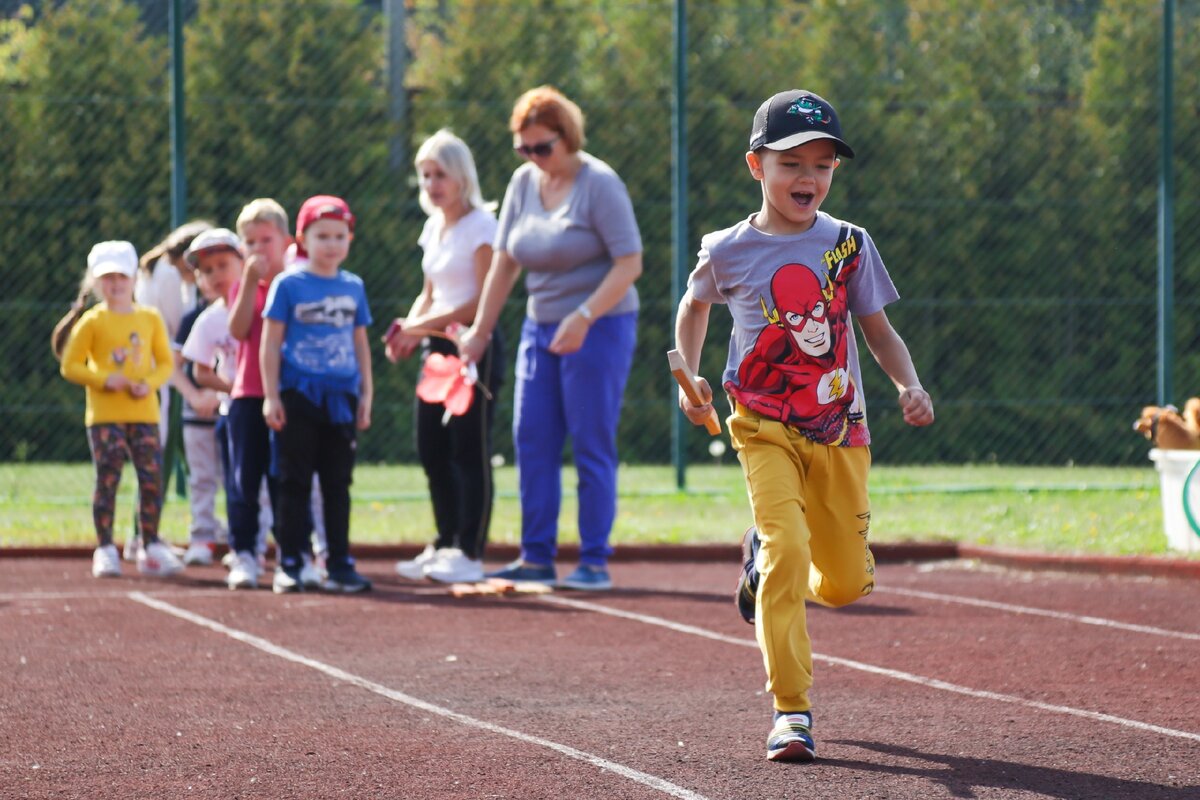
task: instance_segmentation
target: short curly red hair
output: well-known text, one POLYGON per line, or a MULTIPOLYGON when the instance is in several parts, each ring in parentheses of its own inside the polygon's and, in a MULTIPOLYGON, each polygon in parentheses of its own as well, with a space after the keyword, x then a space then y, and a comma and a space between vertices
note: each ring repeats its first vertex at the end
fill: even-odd
POLYGON ((543 85, 527 91, 519 97, 514 106, 510 120, 510 131, 515 134, 533 125, 540 125, 561 135, 568 152, 575 152, 581 149, 586 141, 584 131, 584 115, 579 107, 553 86, 543 85))

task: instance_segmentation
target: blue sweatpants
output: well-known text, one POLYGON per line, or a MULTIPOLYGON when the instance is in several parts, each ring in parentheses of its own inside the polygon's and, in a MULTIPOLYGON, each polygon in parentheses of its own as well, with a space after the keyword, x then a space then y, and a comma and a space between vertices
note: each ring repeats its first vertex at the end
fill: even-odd
POLYGON ((522 518, 522 558, 533 564, 552 565, 557 551, 557 527, 561 501, 561 466, 566 437, 570 436, 578 480, 578 526, 581 544, 580 563, 604 567, 612 551, 609 540, 616 513, 618 459, 616 438, 622 400, 636 342, 637 313, 602 317, 594 322, 580 351, 563 357, 547 351, 559 324, 538 324, 528 317, 523 324, 516 362, 513 434, 517 460, 522 518))

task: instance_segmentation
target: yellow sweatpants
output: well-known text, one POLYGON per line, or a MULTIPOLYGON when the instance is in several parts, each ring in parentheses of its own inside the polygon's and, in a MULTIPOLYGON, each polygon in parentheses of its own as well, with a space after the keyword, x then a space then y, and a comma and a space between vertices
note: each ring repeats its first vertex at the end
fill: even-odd
POLYGON ((767 677, 766 690, 774 695, 774 708, 779 711, 806 711, 812 708, 808 694, 812 684, 812 649, 806 622, 805 598, 832 607, 846 605, 870 593, 874 587, 874 560, 868 545, 870 514, 867 481, 871 458, 869 447, 834 447, 817 444, 782 423, 761 417, 739 406, 727 420, 732 442, 744 470, 754 520, 761 542, 757 565, 760 576, 756 605, 756 636, 763 655, 767 677))

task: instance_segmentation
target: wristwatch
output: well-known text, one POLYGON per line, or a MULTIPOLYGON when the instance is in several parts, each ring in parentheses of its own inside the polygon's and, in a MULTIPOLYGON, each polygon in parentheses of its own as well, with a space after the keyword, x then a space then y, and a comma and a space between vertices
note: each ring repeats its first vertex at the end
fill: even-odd
POLYGON ((581 316, 590 323, 595 319, 592 312, 585 303, 581 303, 576 310, 581 316))

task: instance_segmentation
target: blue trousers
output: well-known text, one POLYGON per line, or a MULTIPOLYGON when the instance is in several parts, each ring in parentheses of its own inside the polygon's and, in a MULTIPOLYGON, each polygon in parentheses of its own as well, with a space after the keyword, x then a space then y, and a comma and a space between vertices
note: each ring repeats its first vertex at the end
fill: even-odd
POLYGON ((539 324, 528 318, 523 323, 517 357, 514 403, 514 435, 522 516, 522 559, 534 564, 553 564, 557 550, 557 529, 561 500, 561 468, 566 437, 570 436, 578 480, 578 527, 581 544, 580 563, 593 566, 605 566, 612 551, 609 540, 616 513, 618 459, 616 438, 622 400, 636 342, 637 313, 602 317, 594 322, 580 351, 563 357, 547 351, 559 324, 539 324))

